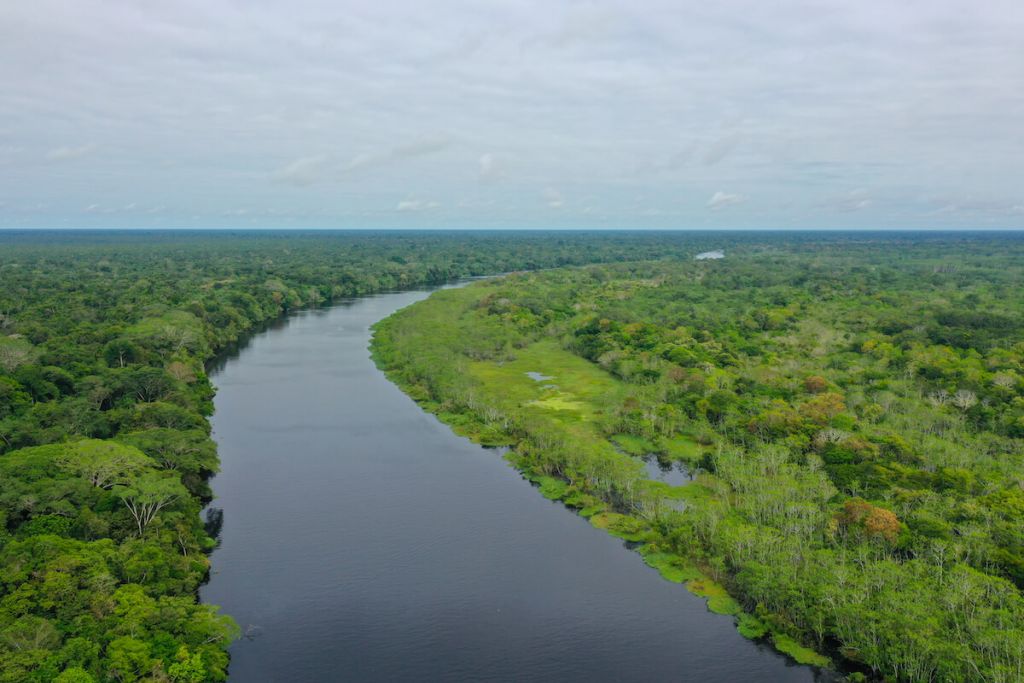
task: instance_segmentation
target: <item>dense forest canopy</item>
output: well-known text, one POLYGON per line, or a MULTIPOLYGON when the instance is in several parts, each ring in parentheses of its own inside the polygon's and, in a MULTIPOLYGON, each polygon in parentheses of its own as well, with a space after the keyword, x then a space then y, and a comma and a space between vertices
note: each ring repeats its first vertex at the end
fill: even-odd
POLYGON ((714 239, 712 235, 522 233, 79 231, 0 231, 0 681, 222 681, 228 663, 225 650, 238 628, 212 606, 196 604, 195 593, 209 568, 205 553, 215 544, 200 521, 199 507, 211 496, 207 480, 219 465, 207 418, 212 410, 212 388, 206 376, 207 361, 257 326, 292 310, 377 291, 445 283, 462 277, 603 261, 682 256, 714 239))
POLYGON ((436 294, 378 324, 373 348, 379 362, 404 389, 458 430, 484 443, 511 445, 510 460, 550 498, 562 500, 598 525, 631 542, 664 576, 708 597, 710 609, 734 615, 743 635, 771 638, 778 648, 807 663, 842 662, 853 674, 904 680, 1024 680, 1024 262, 1024 242, 1017 235, 965 241, 948 236, 917 241, 771 241, 734 245, 721 260, 667 259, 514 275, 436 294), (672 485, 655 475, 678 462, 697 475, 695 482, 672 485))
POLYGON ((493 442, 516 442, 521 468, 542 479, 548 493, 591 508, 595 518, 624 536, 653 539, 647 559, 671 574, 686 559, 729 587, 749 612, 748 629, 775 628, 778 643, 834 641, 859 662, 906 677, 922 667, 1002 681, 1020 676, 1019 586, 1022 579, 1020 441, 1022 429, 1020 243, 1014 235, 749 233, 75 232, 0 231, 0 681, 218 681, 227 677, 227 646, 239 633, 234 621, 195 601, 214 542, 198 515, 219 462, 208 429, 214 391, 205 373, 211 359, 260 325, 295 310, 368 293, 515 271, 542 271, 443 295, 387 323, 378 340, 379 353, 405 384, 493 442), (486 372, 458 377, 459 364, 510 359, 537 345, 609 391, 589 398, 593 419, 581 430, 568 409, 553 423, 546 409, 500 404, 487 393, 486 372), (649 503, 627 449, 691 457, 705 470, 700 505, 663 488, 655 514, 622 514, 624 491, 641 507, 649 503), (694 265, 693 254, 725 248, 726 260, 694 265), (889 662, 894 646, 913 635, 905 661, 889 662), (617 264, 591 269, 562 269, 592 263, 617 264), (850 596, 863 598, 865 618, 850 596))

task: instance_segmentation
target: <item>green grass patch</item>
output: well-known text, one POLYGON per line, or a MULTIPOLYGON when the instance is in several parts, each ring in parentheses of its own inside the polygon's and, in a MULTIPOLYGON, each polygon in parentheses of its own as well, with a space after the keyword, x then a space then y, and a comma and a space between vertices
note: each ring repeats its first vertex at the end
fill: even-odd
MULTIPOLYGON (((701 572, 690 564, 683 558, 670 553, 656 552, 640 552, 646 564, 657 570, 663 578, 671 582, 681 584, 701 577, 701 572)), ((643 546, 648 549, 651 546, 643 546)))
POLYGON ((759 639, 767 635, 769 631, 768 626, 763 622, 752 615, 745 613, 740 613, 737 625, 737 630, 743 637, 754 640, 759 639))
POLYGON ((797 663, 825 668, 831 666, 831 660, 811 649, 803 646, 793 638, 785 634, 777 633, 772 635, 775 648, 794 659, 797 663))
POLYGON ((560 500, 565 496, 570 485, 563 480, 553 477, 547 476, 543 476, 536 479, 539 486, 540 493, 550 500, 560 500))
POLYGON ((658 450, 651 442, 641 437, 631 434, 617 434, 610 438, 624 452, 634 456, 641 457, 658 450))
POLYGON ((563 502, 569 507, 580 509, 584 509, 600 505, 603 509, 604 503, 597 497, 583 492, 573 488, 569 494, 563 498, 563 502))
POLYGON ((583 421, 594 419, 596 407, 607 397, 621 395, 626 389, 624 385, 599 367, 563 349, 555 339, 545 339, 516 350, 514 359, 501 362, 477 361, 468 363, 468 371, 497 402, 514 407, 528 406, 545 412, 569 414, 583 421), (532 371, 554 378, 543 383, 535 381, 525 374, 532 371), (556 385, 557 389, 544 388, 550 384, 556 385))
POLYGON ((708 487, 701 483, 701 478, 710 475, 702 474, 691 483, 682 487, 674 487, 674 497, 683 500, 692 505, 708 504, 714 497, 714 492, 708 487))
POLYGON ((707 603, 709 610, 717 614, 730 615, 734 615, 739 614, 742 610, 742 606, 730 596, 719 596, 717 597, 709 598, 707 603))
POLYGON ((728 593, 724 587, 710 579, 705 577, 691 580, 686 585, 687 589, 699 596, 706 598, 709 610, 718 614, 735 615, 742 611, 742 607, 728 593))
POLYGON ((669 439, 665 439, 660 442, 661 450, 669 460, 679 460, 689 462, 695 462, 701 459, 703 452, 701 447, 692 437, 684 435, 680 435, 669 439))
POLYGON ((611 512, 603 512, 593 515, 590 519, 591 524, 597 528, 606 530, 610 534, 624 540, 636 542, 644 540, 649 532, 649 527, 641 521, 629 516, 611 512))
POLYGON ((525 405, 549 410, 562 411, 570 411, 582 414, 586 409, 586 405, 582 402, 573 398, 568 392, 548 392, 547 396, 526 403, 525 405))

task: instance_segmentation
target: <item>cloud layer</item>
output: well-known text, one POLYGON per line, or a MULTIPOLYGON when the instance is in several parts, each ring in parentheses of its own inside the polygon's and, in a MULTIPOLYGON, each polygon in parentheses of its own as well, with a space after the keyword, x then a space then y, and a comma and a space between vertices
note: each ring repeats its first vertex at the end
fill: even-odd
POLYGON ((669 0, 555 3, 527 0, 481 4, 455 0, 428 3, 235 0, 140 4, 126 0, 39 0, 0 6, 0 226, 229 227, 880 227, 1024 227, 1024 42, 1024 5, 1017 0, 826 3, 805 0, 702 3, 669 0))

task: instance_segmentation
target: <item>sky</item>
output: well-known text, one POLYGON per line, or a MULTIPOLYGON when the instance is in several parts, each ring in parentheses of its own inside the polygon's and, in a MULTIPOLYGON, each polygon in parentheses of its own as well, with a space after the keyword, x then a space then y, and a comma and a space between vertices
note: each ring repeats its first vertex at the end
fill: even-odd
POLYGON ((0 2, 0 227, 373 228, 1024 228, 1024 3, 1019 0, 616 1, 498 0, 406 2, 346 0, 35 0, 0 2))

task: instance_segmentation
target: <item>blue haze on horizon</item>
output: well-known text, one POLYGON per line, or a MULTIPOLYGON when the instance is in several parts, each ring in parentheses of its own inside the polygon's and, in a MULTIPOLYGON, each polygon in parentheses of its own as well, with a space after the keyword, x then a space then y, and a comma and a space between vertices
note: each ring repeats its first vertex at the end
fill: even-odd
POLYGON ((672 0, 580 2, 525 0, 412 2, 212 0, 143 3, 125 0, 37 0, 0 5, 0 227, 275 228, 904 228, 995 229, 1024 228, 1024 4, 1018 0, 803 1, 724 0, 715 3, 672 0))

